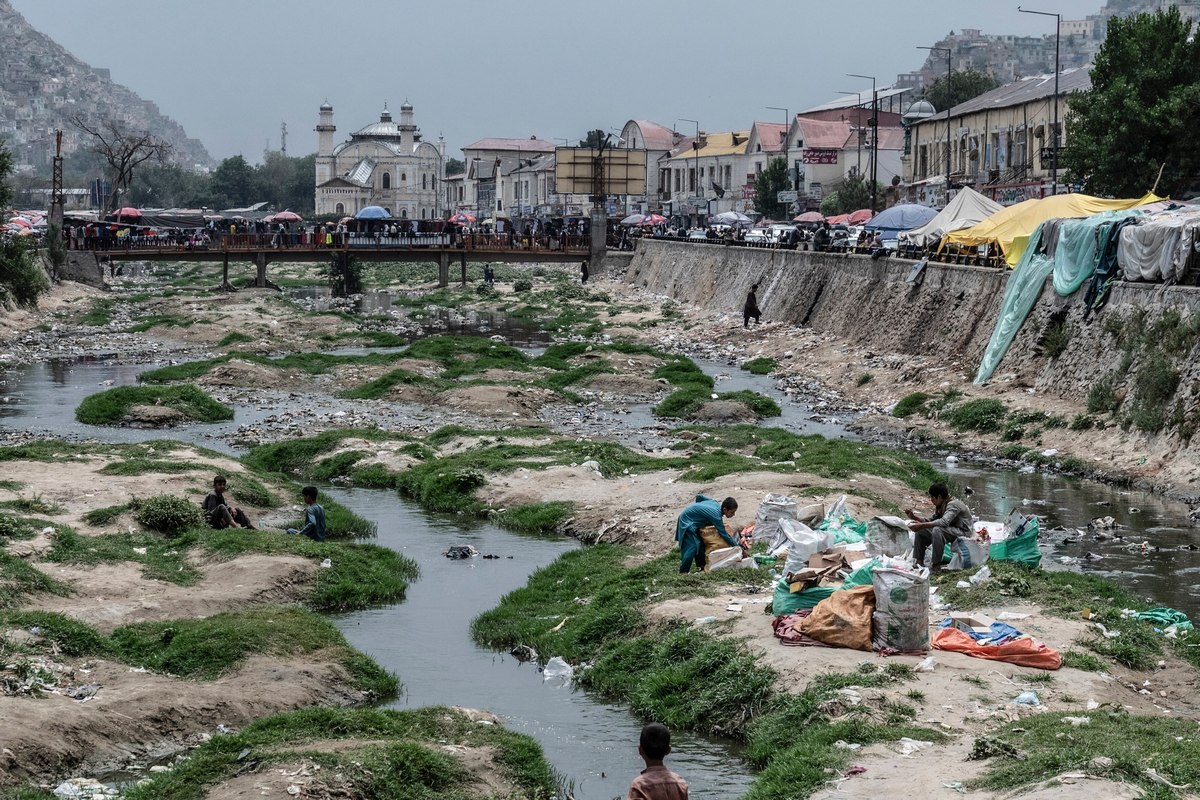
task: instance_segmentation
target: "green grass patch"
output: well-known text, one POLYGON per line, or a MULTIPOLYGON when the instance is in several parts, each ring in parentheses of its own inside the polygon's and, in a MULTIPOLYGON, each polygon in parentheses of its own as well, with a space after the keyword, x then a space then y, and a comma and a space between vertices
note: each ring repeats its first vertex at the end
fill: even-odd
POLYGON ((158 474, 177 474, 195 471, 212 472, 220 472, 215 466, 193 461, 175 460, 170 460, 137 455, 133 455, 126 458, 108 463, 99 470, 99 474, 108 475, 133 476, 153 473, 158 474))
POLYGON ((389 396, 394 388, 398 386, 416 386, 432 392, 440 392, 454 385, 451 381, 440 379, 431 378, 403 369, 395 369, 374 380, 356 387, 339 392, 337 396, 348 399, 383 399, 389 396))
POLYGON ((138 379, 143 384, 156 384, 192 381, 206 374, 216 367, 236 359, 280 370, 295 370, 311 375, 324 374, 339 366, 348 365, 388 365, 403 357, 404 353, 373 353, 359 356, 339 355, 317 352, 296 353, 281 357, 273 358, 247 351, 233 351, 224 355, 208 359, 182 363, 140 373, 138 379))
POLYGON ((202 577, 202 573, 187 560, 187 548, 177 540, 168 540, 151 533, 121 533, 96 536, 83 536, 64 526, 59 526, 56 531, 55 543, 45 557, 50 562, 92 565, 101 563, 132 562, 142 564, 142 573, 146 578, 184 585, 192 585, 202 577))
POLYGON ((289 440, 256 447, 243 458, 244 462, 253 469, 270 473, 280 473, 290 476, 307 477, 309 469, 326 454, 339 448, 344 439, 364 439, 369 442, 400 441, 410 439, 406 435, 388 432, 375 428, 343 428, 323 432, 315 436, 289 440))
POLYGON ((898 401, 892 412, 893 416, 900 418, 905 418, 919 412, 924 412, 926 403, 931 399, 931 396, 923 392, 916 392, 905 396, 898 401))
POLYGON ((262 769, 293 762, 299 757, 319 763, 324 774, 340 776, 339 786, 346 786, 350 796, 412 800, 479 800, 479 777, 470 773, 446 748, 460 746, 493 752, 501 775, 526 799, 547 800, 553 795, 564 796, 557 777, 534 739, 498 726, 478 725, 459 712, 443 707, 428 707, 409 711, 362 709, 306 709, 259 720, 233 735, 215 736, 199 748, 177 767, 125 792, 126 800, 201 800, 211 786, 240 773, 249 759, 262 763, 262 769), (361 744, 333 748, 305 748, 306 742, 359 740, 361 744))
POLYGON ((574 504, 570 502, 552 501, 506 509, 494 515, 494 521, 502 527, 522 533, 551 534, 555 533, 560 525, 573 514, 574 504))
POLYGON ((983 398, 965 402, 945 411, 942 416, 953 429, 960 431, 976 431, 986 433, 999 432, 1008 410, 1001 401, 988 398, 983 398))
POLYGON ((742 370, 746 370, 755 375, 767 375, 774 371, 778 368, 778 363, 774 358, 766 357, 758 357, 744 362, 741 366, 742 370))
POLYGON ((106 325, 111 322, 111 316, 115 301, 111 299, 103 298, 94 300, 91 307, 88 312, 81 320, 82 324, 89 326, 97 327, 106 325))
POLYGON ((13 491, 20 491, 25 485, 23 482, 9 479, 0 480, 0 490, 13 491))
POLYGON ((864 373, 859 376, 856 382, 856 386, 861 387, 872 381, 874 378, 873 374, 869 373, 864 373))
POLYGON ((30 497, 21 497, 11 500, 0 501, 0 508, 35 514, 54 515, 64 513, 65 509, 61 504, 47 500, 38 493, 30 497))
POLYGON ((217 347, 226 347, 237 344, 250 343, 254 341, 253 337, 239 331, 235 331, 229 333, 217 342, 217 347))
POLYGON ((0 549, 0 608, 13 608, 21 605, 31 594, 46 593, 62 596, 70 595, 70 588, 65 584, 51 578, 31 565, 25 560, 0 549))
MULTIPOLYGON (((654 407, 653 412, 655 416, 683 419, 693 418, 706 404, 713 401, 711 390, 694 384, 675 391, 654 407)), ((747 390, 741 390, 732 392, 718 393, 716 399, 743 404, 757 419, 780 416, 782 412, 778 404, 772 399, 759 393, 747 390)))
POLYGON ((122 421, 133 405, 162 405, 180 411, 188 421, 215 422, 233 419, 233 409, 216 401, 207 394, 194 386, 157 387, 122 386, 88 396, 77 407, 75 415, 79 422, 96 425, 113 425, 122 421))
POLYGON ((1149 777, 1147 770, 1151 769, 1174 785, 1195 785, 1200 779, 1200 750, 1195 722, 1180 719, 1135 716, 1105 707, 1088 713, 1090 724, 1076 727, 1063 720, 1073 712, 1036 714, 1018 722, 1009 723, 988 736, 976 741, 974 755, 993 758, 985 775, 976 783, 981 788, 1006 792, 1052 778, 1065 772, 1083 771, 1119 783, 1129 783, 1141 788, 1147 797, 1161 800, 1190 795, 1172 790, 1149 777), (1093 765, 1093 758, 1103 756, 1112 760, 1109 766, 1093 765))

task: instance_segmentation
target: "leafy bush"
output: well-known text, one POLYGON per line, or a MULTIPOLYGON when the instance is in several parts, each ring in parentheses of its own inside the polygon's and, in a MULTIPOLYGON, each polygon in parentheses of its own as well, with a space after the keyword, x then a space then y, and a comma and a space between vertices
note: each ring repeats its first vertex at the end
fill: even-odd
POLYGON ((905 418, 915 413, 923 411, 930 396, 923 392, 915 392, 904 397, 897 403, 893 411, 893 416, 900 418, 905 418))
POLYGON ((139 405, 160 405, 174 409, 191 421, 214 422, 233 419, 233 411, 193 385, 175 386, 123 386, 90 395, 83 400, 77 408, 75 414, 77 420, 85 424, 102 425, 118 424, 125 417, 131 407, 139 405))
POLYGON ((141 525, 168 535, 176 535, 184 531, 204 524, 204 518, 201 510, 198 506, 184 498, 170 495, 158 495, 138 502, 133 516, 141 525))
POLYGON ((1092 416, 1084 414, 1077 414, 1072 420, 1068 428, 1073 431, 1082 431, 1091 429, 1095 427, 1096 421, 1092 416))
POLYGON ((857 378, 856 386, 861 387, 872 381, 874 377, 872 373, 864 373, 857 378))
POLYGON ((1040 343, 1043 352, 1051 358, 1058 358, 1066 349, 1071 337, 1071 330, 1064 319, 1053 319, 1046 327, 1042 334, 1040 343))
POLYGON ((964 431, 972 430, 985 433, 998 431, 1007 413, 1007 409, 1001 401, 993 399, 976 399, 945 411, 944 417, 955 430, 964 431))
POLYGON ((741 368, 755 375, 765 375, 769 374, 777 368, 777 363, 775 359, 768 357, 758 357, 747 361, 742 364, 741 368))
POLYGON ((531 281, 527 279, 519 279, 513 282, 513 291, 517 293, 529 292, 533 290, 533 285, 531 281))
POLYGON ((1178 387, 1180 379, 1179 373, 1163 355, 1154 351, 1143 363, 1138 371, 1135 383, 1136 401, 1131 412, 1131 418, 1134 425, 1142 431, 1151 432, 1158 432, 1164 427, 1166 420, 1166 406, 1178 387))
POLYGON ((36 307, 38 296, 49 289, 49 280, 31 250, 19 238, 13 237, 0 238, 0 303, 12 302, 25 307, 36 307))
POLYGON ((1105 379, 1093 385, 1088 393, 1087 402, 1087 410, 1092 413, 1114 412, 1119 407, 1120 403, 1110 379, 1105 379))

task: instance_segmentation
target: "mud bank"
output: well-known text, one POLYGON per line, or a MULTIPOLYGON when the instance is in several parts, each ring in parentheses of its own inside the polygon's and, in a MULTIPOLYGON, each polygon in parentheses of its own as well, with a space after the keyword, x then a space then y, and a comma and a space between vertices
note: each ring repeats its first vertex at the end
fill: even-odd
MULTIPOLYGON (((1009 272, 1005 270, 930 263, 920 286, 904 282, 912 263, 906 260, 643 241, 626 271, 625 282, 740 322, 740 308, 751 285, 761 280, 758 301, 769 326, 742 339, 748 356, 793 348, 781 328, 798 327, 823 339, 824 348, 795 348, 803 363, 789 363, 789 370, 812 370, 868 400, 894 402, 910 392, 961 390, 969 397, 997 397, 1015 411, 1042 410, 1068 417, 1086 416, 1071 437, 1048 431, 1042 445, 1071 451, 1114 479, 1132 481, 1192 502, 1200 495, 1200 456, 1192 439, 1200 419, 1195 398, 1200 389, 1200 288, 1129 283, 1115 284, 1106 308, 1084 320, 1083 291, 1061 298, 1048 283, 991 380, 982 387, 971 383, 999 316, 1009 272), (884 369, 892 380, 854 386, 868 371, 879 377, 884 369), (779 346, 755 351, 767 339, 777 339, 779 346)), ((904 424, 947 433, 935 420, 909 419, 904 424)), ((1004 449, 997 435, 994 450, 1004 449)))

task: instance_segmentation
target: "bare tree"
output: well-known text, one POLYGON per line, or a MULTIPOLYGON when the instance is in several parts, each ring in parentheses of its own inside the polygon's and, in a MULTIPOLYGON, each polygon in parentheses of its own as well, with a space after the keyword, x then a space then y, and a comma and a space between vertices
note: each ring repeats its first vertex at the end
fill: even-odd
POLYGON ((165 164, 173 151, 172 144, 145 131, 136 132, 125 129, 112 118, 93 123, 76 114, 71 119, 71 124, 94 139, 90 150, 103 158, 112 170, 113 192, 109 199, 109 211, 115 211, 121 195, 127 192, 136 167, 153 158, 160 164, 165 164))

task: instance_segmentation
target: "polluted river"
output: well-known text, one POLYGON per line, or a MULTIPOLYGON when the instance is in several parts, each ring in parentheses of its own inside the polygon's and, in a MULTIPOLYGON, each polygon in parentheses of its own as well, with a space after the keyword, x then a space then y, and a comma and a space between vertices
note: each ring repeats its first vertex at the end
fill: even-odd
MULTIPOLYGON (((470 638, 470 621, 578 543, 561 537, 520 535, 492 525, 427 513, 390 491, 323 487, 338 502, 378 525, 377 543, 415 560, 422 571, 401 603, 337 616, 334 620, 349 642, 398 676, 404 688, 394 707, 409 708, 438 704, 490 709, 512 729, 537 738, 550 762, 573 786, 578 800, 604 800, 623 795, 630 777, 642 767, 635 748, 641 721, 623 706, 604 703, 558 679, 547 679, 534 664, 479 647, 470 638), (442 556, 450 546, 470 544, 488 558, 453 560, 442 556)), ((1044 565, 1048 568, 1094 572, 1194 617, 1200 614, 1200 596, 1191 577, 1200 571, 1200 537, 1186 525, 1187 508, 1155 495, 1042 472, 1029 473, 970 465, 965 457, 944 461, 931 457, 961 488, 970 487, 968 503, 982 519, 1000 519, 1013 509, 1042 517, 1044 565), (1114 529, 1098 538, 1087 529, 1091 519, 1113 517, 1114 529)), ((230 393, 222 398, 236 410, 232 422, 179 427, 166 435, 159 430, 89 426, 75 421, 74 409, 85 397, 106 387, 136 384, 138 374, 156 364, 128 364, 115 357, 94 356, 84 360, 50 360, 0 370, 0 431, 15 441, 22 433, 51 434, 70 439, 125 443, 172 437, 230 454, 243 453, 247 429, 275 426, 281 436, 287 433, 289 413, 302 411, 315 416, 343 413, 331 397, 328 408, 305 408, 286 392, 230 393)), ((678 733, 673 742, 672 767, 686 775, 694 798, 738 798, 755 778, 733 743, 678 733)), ((723 391, 747 389, 774 398, 784 415, 766 423, 830 437, 851 437, 852 414, 839 419, 814 414, 809 403, 781 391, 774 378, 751 375, 727 364, 695 359, 723 391)), ((576 413, 570 429, 651 447, 661 440, 665 428, 650 414, 650 403, 576 413)), ((536 353, 552 336, 495 314, 447 323, 446 317, 419 320, 423 334, 455 333, 497 337, 536 353)), ((430 420, 429 410, 401 409, 391 419, 430 420)), ((381 421, 362 409, 351 412, 366 422, 381 421)), ((361 311, 379 312, 378 299, 361 311)), ((562 419, 545 420, 561 429, 562 419)))

